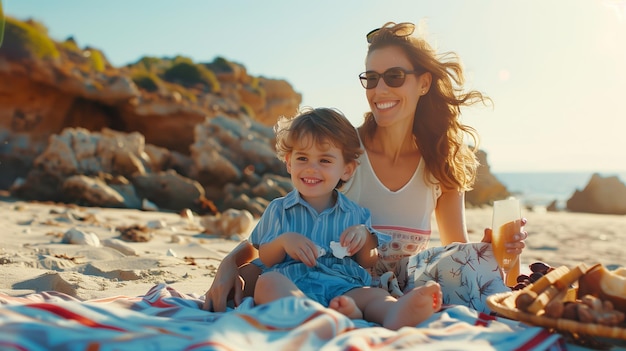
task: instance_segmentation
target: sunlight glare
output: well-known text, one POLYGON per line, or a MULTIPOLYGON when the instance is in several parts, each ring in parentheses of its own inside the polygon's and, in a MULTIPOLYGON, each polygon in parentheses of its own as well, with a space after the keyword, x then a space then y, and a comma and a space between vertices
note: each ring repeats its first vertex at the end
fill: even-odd
POLYGON ((626 0, 602 0, 602 4, 606 7, 612 10, 620 21, 623 20, 626 13, 626 0))
POLYGON ((510 77, 510 71, 507 69, 501 69, 498 74, 500 81, 508 81, 510 77))

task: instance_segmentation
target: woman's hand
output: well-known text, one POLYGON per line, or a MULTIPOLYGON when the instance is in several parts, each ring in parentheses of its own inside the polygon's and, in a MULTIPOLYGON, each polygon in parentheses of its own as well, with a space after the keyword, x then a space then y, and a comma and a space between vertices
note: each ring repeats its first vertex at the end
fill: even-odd
MULTIPOLYGON (((226 311, 226 305, 231 293, 236 306, 242 302, 244 295, 244 288, 253 289, 256 278, 260 274, 260 270, 247 270, 243 277, 240 274, 239 268, 245 264, 251 262, 254 258, 258 257, 258 251, 249 241, 243 240, 227 255, 222 259, 210 288, 205 294, 205 300, 202 308, 209 311, 222 312, 226 311), (244 278, 246 282, 250 281, 253 284, 244 284, 244 278)), ((254 265, 246 265, 251 267, 254 265)))
POLYGON ((362 225, 356 225, 349 227, 343 231, 340 237, 340 242, 341 246, 346 247, 349 255, 351 256, 358 252, 362 249, 366 242, 367 238, 371 234, 366 226, 361 224, 362 225))
POLYGON ((233 298, 235 305, 239 305, 242 301, 243 297, 243 291, 244 283, 242 277, 239 275, 237 265, 229 260, 223 260, 220 264, 210 288, 205 294, 205 300, 203 306, 204 310, 216 312, 225 312, 229 294, 233 291, 233 298))
MULTIPOLYGON (((522 217, 521 221, 520 232, 515 234, 513 237, 513 241, 508 242, 505 244, 508 253, 517 254, 521 254, 526 246, 524 240, 526 240, 529 234, 524 230, 527 223, 527 219, 522 217)), ((483 238, 480 242, 492 243, 492 228, 485 228, 483 238)))

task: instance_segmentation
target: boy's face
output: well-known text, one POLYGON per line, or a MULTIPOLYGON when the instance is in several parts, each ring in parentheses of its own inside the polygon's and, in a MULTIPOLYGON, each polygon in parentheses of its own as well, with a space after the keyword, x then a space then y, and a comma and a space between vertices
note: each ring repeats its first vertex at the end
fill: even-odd
POLYGON ((295 187, 304 199, 311 202, 311 199, 330 196, 340 179, 346 181, 351 177, 355 169, 356 162, 345 163, 342 150, 336 147, 331 142, 321 143, 315 143, 310 136, 301 139, 294 147, 291 153, 286 155, 286 160, 287 170, 291 175, 291 179, 295 187))

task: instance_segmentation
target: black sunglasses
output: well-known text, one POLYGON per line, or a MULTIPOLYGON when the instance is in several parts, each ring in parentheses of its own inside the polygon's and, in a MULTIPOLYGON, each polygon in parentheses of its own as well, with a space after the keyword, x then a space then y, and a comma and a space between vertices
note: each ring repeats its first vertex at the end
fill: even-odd
POLYGON ((382 74, 374 71, 367 71, 360 74, 359 78, 362 85, 365 89, 371 89, 376 88, 381 77, 382 77, 386 85, 393 88, 399 87, 403 85, 405 81, 407 74, 420 74, 424 72, 418 71, 414 71, 406 70, 400 67, 393 67, 388 69, 382 74))
POLYGON ((372 40, 379 31, 384 28, 394 32, 392 33, 398 37, 404 37, 409 36, 413 33, 415 29, 415 25, 411 23, 407 22, 403 22, 398 24, 392 23, 391 26, 387 26, 375 29, 371 31, 366 34, 366 38, 368 43, 372 43, 372 40), (399 27, 400 28, 392 29, 395 27, 399 27))

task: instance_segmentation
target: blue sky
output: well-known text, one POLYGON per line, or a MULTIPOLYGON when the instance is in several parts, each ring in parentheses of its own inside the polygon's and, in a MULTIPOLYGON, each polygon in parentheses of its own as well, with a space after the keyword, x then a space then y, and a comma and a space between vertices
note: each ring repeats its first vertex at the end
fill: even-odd
POLYGON ((340 0, 297 1, 293 0, 191 0, 179 1, 147 0, 115 0, 101 1, 69 0, 2 0, 5 14, 21 19, 34 18, 48 27, 50 36, 58 41, 73 36, 79 45, 100 48, 115 66, 133 62, 146 55, 159 57, 183 55, 199 62, 211 61, 218 56, 243 64, 251 75, 287 80, 303 97, 303 105, 337 107, 357 126, 368 106, 357 77, 364 69, 364 57, 367 47, 364 34, 388 21, 419 23, 421 31, 439 51, 455 51, 460 57, 467 72, 467 86, 482 91, 494 100, 494 107, 474 107, 463 112, 463 121, 475 127, 481 135, 481 148, 487 152, 492 171, 626 171, 626 161, 626 0, 431 0, 340 0))

